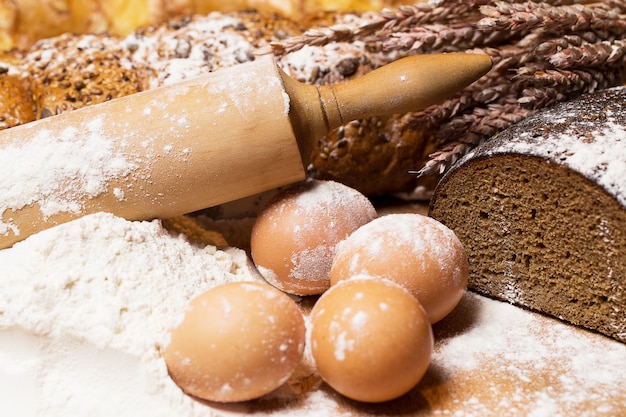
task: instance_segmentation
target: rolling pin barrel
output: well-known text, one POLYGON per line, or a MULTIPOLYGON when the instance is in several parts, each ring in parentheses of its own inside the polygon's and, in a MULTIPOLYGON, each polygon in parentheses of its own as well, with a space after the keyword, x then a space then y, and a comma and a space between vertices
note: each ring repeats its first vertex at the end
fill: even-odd
POLYGON ((0 248, 8 247, 34 233, 90 213, 105 211, 132 220, 167 218, 220 204, 305 179, 307 158, 314 143, 331 129, 359 117, 420 110, 454 93, 480 77, 490 69, 491 61, 484 55, 446 54, 406 58, 354 81, 331 87, 317 87, 296 82, 278 69, 273 59, 267 57, 181 82, 29 123, 0 132, 0 248), (435 85, 425 76, 435 72, 439 81, 435 85), (457 64, 453 72, 449 63, 453 61, 457 64))

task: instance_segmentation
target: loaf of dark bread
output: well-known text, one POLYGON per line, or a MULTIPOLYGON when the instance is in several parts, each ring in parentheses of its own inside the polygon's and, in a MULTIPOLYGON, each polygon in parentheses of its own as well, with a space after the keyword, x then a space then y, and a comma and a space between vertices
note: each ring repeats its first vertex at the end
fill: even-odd
POLYGON ((548 314, 626 342, 626 88, 620 87, 584 96, 542 112, 504 131, 456 163, 438 185, 430 205, 430 215, 454 230, 467 249, 471 265, 470 288, 484 294, 548 314))

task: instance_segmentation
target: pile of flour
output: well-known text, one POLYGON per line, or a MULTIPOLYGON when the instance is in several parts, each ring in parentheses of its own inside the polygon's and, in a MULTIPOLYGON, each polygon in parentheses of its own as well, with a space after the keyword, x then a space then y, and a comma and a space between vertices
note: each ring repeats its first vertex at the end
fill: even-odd
POLYGON ((176 416, 213 416, 214 410, 184 395, 171 380, 158 350, 169 342, 168 330, 181 320, 189 300, 201 292, 224 282, 261 279, 242 250, 231 248, 225 250, 191 244, 185 237, 171 234, 158 222, 130 222, 109 214, 94 214, 37 234, 0 252, 0 415, 7 416, 176 416))

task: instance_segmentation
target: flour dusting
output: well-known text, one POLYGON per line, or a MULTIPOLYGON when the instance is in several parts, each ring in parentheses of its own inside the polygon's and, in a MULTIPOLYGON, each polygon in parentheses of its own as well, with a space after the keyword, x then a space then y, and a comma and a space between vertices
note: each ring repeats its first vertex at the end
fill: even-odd
MULTIPOLYGON (((101 134, 103 119, 96 118, 85 125, 80 135, 75 128, 65 128, 58 133, 45 129, 25 129, 26 134, 32 134, 31 138, 5 146, 0 153, 0 216, 8 210, 17 211, 29 205, 37 205, 45 219, 60 212, 79 213, 85 200, 106 193, 109 181, 129 176, 138 166, 129 160, 115 147, 113 139, 101 134)), ((0 236, 11 231, 15 234, 19 234, 19 229, 7 218, 0 217, 0 236)), ((117 198, 123 198, 123 193, 116 193, 117 198)))
POLYGON ((232 281, 256 281, 261 279, 251 267, 244 252, 237 249, 219 250, 212 246, 194 246, 185 237, 171 234, 157 222, 130 222, 107 214, 99 213, 44 231, 0 252, 0 263, 3 267, 0 283, 0 350, 6 354, 5 346, 11 346, 15 335, 33 351, 35 360, 28 358, 15 362, 13 355, 0 356, 0 381, 6 363, 13 362, 10 372, 28 381, 29 392, 37 401, 37 408, 32 415, 95 415, 123 415, 144 416, 166 415, 205 416, 214 414, 203 406, 200 415, 195 410, 199 405, 180 391, 169 377, 159 350, 169 344, 169 330, 181 321, 190 299, 213 286, 232 281), (109 398, 102 410, 95 409, 93 398, 109 398))

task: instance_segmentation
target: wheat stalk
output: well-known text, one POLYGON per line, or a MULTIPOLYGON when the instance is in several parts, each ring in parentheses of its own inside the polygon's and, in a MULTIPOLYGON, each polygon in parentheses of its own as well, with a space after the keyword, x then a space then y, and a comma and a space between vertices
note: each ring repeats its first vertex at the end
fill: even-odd
POLYGON ((301 35, 271 44, 271 52, 277 55, 289 54, 307 45, 321 46, 333 43, 364 41, 374 50, 384 53, 403 52, 399 55, 457 51, 478 52, 490 55, 494 63, 492 70, 482 79, 442 103, 411 115, 417 126, 434 130, 439 149, 430 156, 430 161, 415 171, 419 175, 442 174, 453 163, 476 146, 500 131, 538 111, 559 101, 568 100, 585 93, 622 84, 626 74, 626 1, 605 1, 550 0, 546 1, 430 0, 432 1, 364 15, 354 23, 345 23, 310 30, 301 35))

